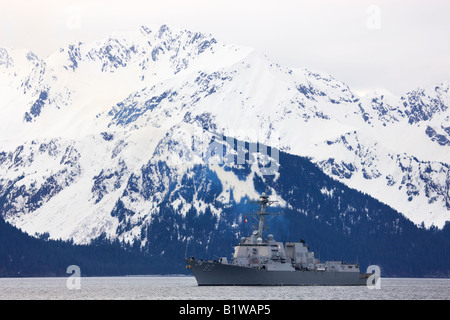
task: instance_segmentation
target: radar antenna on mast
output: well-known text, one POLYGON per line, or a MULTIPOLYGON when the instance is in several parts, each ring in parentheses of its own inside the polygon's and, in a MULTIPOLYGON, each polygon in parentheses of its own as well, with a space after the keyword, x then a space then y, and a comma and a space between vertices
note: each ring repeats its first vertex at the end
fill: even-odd
POLYGON ((283 212, 273 213, 266 212, 267 207, 268 207, 274 203, 276 203, 279 201, 275 200, 269 200, 269 196, 264 192, 263 192, 259 200, 253 201, 249 201, 249 202, 262 205, 260 211, 258 211, 254 213, 249 213, 245 215, 256 216, 258 221, 258 225, 255 234, 257 238, 261 238, 262 240, 264 230, 268 230, 266 216, 276 216, 284 214, 283 212))

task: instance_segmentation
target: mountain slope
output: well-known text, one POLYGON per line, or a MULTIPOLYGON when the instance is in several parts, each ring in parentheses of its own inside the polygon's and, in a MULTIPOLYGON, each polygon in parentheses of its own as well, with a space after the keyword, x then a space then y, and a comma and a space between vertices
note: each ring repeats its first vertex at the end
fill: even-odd
MULTIPOLYGON (((210 164, 206 156, 215 136, 223 135, 242 142, 261 143, 293 155, 307 157, 329 176, 386 204, 417 225, 444 227, 450 208, 449 140, 449 82, 413 90, 398 98, 382 91, 362 97, 356 96, 347 85, 322 72, 278 66, 255 49, 219 43, 213 36, 163 26, 158 29, 141 28, 128 34, 116 34, 95 43, 73 43, 42 60, 31 52, 0 49, 0 110, 2 114, 0 121, 0 212, 7 221, 31 234, 48 232, 51 238, 73 239, 77 243, 87 243, 104 233, 111 239, 146 242, 145 232, 165 207, 169 206, 178 214, 185 216, 195 209, 200 215, 208 213, 219 218, 233 193, 234 199, 254 199, 258 194, 254 179, 265 176, 257 166, 228 169, 210 164), (183 197, 187 182, 195 186, 196 194, 183 197)), ((271 192, 277 196, 281 191, 273 186, 271 192)), ((288 205, 287 200, 280 194, 280 201, 288 205)), ((280 170, 274 170, 275 177, 280 177, 280 170)))

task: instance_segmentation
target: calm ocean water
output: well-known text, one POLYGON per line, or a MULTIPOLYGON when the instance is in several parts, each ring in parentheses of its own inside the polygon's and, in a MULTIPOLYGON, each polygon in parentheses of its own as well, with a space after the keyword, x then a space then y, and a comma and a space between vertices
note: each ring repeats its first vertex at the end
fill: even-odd
POLYGON ((57 278, 0 278, 0 300, 13 300, 18 299, 31 300, 42 299, 49 300, 56 299, 67 300, 71 299, 84 300, 118 299, 183 300, 187 299, 204 300, 212 299, 223 300, 294 300, 305 299, 334 300, 338 299, 353 300, 412 300, 419 299, 450 300, 450 279, 382 278, 380 288, 371 290, 366 287, 249 287, 242 286, 230 287, 198 287, 194 277, 174 276, 139 276, 137 277, 81 277, 79 283, 65 277, 57 278))

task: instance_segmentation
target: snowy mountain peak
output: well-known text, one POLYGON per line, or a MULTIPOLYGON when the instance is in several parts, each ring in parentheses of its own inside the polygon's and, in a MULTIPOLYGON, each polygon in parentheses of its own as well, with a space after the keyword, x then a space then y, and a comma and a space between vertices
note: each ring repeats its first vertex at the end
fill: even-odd
MULTIPOLYGON (((0 184, 1 214, 11 222, 32 234, 50 232, 52 237, 73 238, 82 243, 103 233, 132 241, 148 225, 168 196, 177 212, 210 212, 219 218, 222 208, 214 205, 214 199, 240 199, 256 197, 255 181, 260 181, 264 175, 257 164, 244 169, 238 165, 209 166, 205 158, 191 152, 195 143, 205 152, 214 135, 234 140, 273 147, 296 156, 306 156, 328 175, 387 204, 418 225, 444 227, 450 209, 448 149, 450 145, 449 83, 413 90, 399 97, 380 90, 360 98, 356 96, 348 85, 323 72, 280 66, 253 48, 220 43, 213 36, 164 26, 153 28, 143 26, 130 33, 115 33, 104 39, 90 43, 74 42, 42 60, 28 50, 21 53, 0 48, 0 113, 0 184), (195 194, 186 193, 182 183, 195 183, 195 194)), ((260 150, 252 149, 256 158, 265 158, 260 150)), ((231 158, 239 157, 237 150, 231 158)))
POLYGON ((4 68, 7 68, 13 65, 13 61, 8 52, 5 48, 0 48, 0 66, 4 68))

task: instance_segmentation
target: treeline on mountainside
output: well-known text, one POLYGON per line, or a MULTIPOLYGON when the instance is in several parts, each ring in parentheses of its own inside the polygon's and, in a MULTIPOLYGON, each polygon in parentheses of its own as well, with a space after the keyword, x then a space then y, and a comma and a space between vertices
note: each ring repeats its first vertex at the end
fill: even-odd
POLYGON ((110 276, 146 274, 153 273, 154 269, 151 261, 138 250, 117 241, 113 242, 107 240, 103 235, 88 245, 75 245, 72 241, 49 240, 47 235, 43 235, 39 238, 31 237, 0 218, 0 277, 60 276, 70 276, 66 273, 68 265, 76 265, 80 267, 81 276, 110 276))

